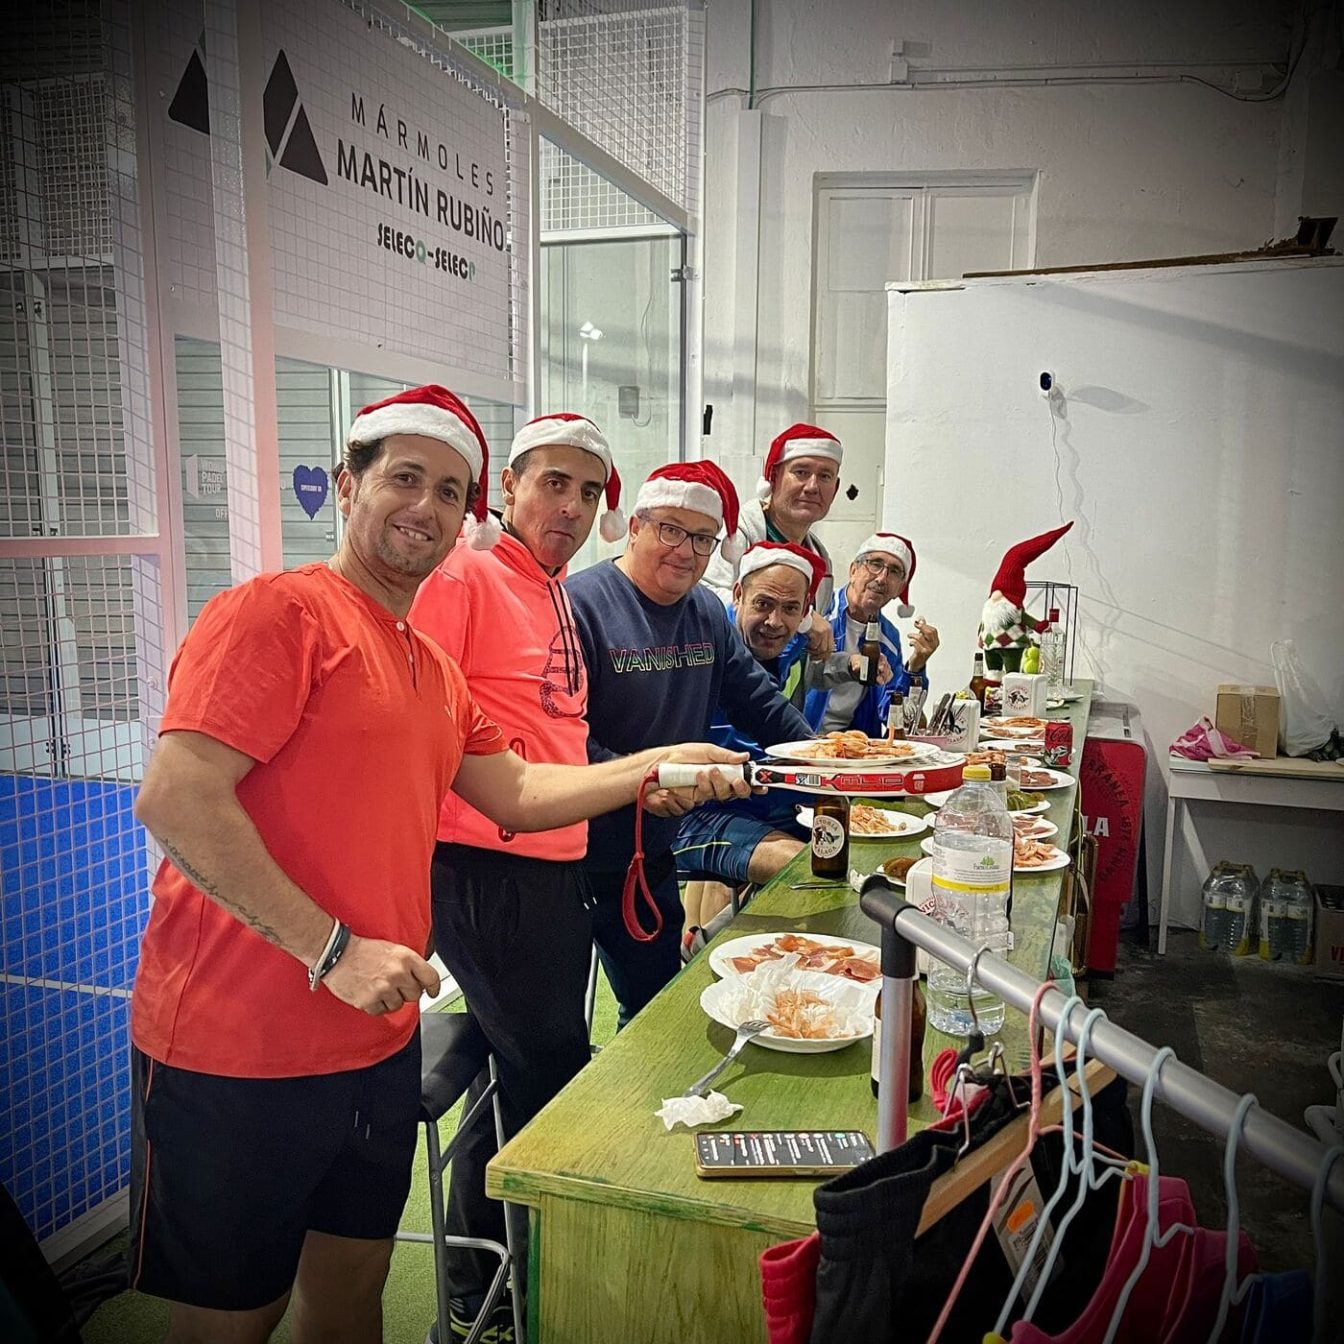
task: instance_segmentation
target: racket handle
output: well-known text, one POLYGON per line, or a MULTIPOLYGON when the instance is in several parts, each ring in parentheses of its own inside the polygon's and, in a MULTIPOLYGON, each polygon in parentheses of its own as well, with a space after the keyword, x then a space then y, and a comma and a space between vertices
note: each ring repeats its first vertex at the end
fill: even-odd
POLYGON ((730 780, 744 777, 744 765, 739 764, 723 765, 712 765, 685 763, 664 763, 658 767, 657 778, 658 785, 665 788, 694 787, 699 774, 704 771, 712 771, 730 780))

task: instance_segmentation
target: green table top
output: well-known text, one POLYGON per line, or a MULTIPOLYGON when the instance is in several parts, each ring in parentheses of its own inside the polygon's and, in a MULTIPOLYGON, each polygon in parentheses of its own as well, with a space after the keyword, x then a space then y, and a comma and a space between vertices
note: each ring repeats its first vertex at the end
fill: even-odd
MULTIPOLYGON (((486 1184, 492 1194, 530 1205, 548 1196, 622 1206, 669 1216, 744 1227, 793 1238, 813 1229, 812 1180, 699 1179, 694 1172, 692 1134, 681 1125, 668 1133, 654 1113, 665 1098, 677 1096, 725 1055, 734 1033, 710 1020, 699 1006, 700 992, 715 978, 703 951, 491 1162, 486 1184)), ((795 1055, 750 1045, 715 1083, 717 1089, 745 1108, 716 1129, 859 1129, 874 1137, 877 1105, 870 1088, 871 1043, 867 1038, 851 1046, 823 1054, 795 1055)), ((792 883, 812 880, 806 849, 714 941, 794 929, 877 943, 879 933, 848 886, 792 891, 792 883)), ((1045 977, 1064 873, 1056 872, 1015 876, 1012 961, 1034 976, 1045 977)), ((919 853, 919 837, 903 841, 851 843, 850 865, 871 872, 885 857, 919 853)), ((1073 833, 1077 785, 1049 792, 1049 818, 1060 827, 1052 842, 1065 847, 1073 833)), ((1083 698, 1053 717, 1069 716, 1075 729, 1071 773, 1076 777, 1087 725, 1091 682, 1078 682, 1083 698)), ((1014 1068, 1026 1064, 1026 1023, 1011 1009, 1001 1036, 1014 1068)), ((911 1128, 923 1127, 937 1117, 927 1094, 911 1111, 911 1128)), ((929 1029, 925 1044, 925 1064, 947 1044, 963 1044, 929 1029)), ((913 798, 898 804, 916 813, 930 810, 913 798)))

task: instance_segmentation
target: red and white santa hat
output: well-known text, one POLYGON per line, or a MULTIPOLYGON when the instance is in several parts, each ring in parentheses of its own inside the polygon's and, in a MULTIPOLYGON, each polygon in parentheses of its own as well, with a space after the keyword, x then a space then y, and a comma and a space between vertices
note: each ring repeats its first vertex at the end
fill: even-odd
POLYGON ((797 423, 788 428, 773 440, 766 458, 763 473, 757 484, 756 491, 758 499, 763 502, 770 497, 773 487, 773 477, 778 468, 790 459, 807 456, 829 458, 838 465, 842 462, 843 450, 841 443, 832 433, 815 425, 804 423, 797 423))
POLYGON ((856 564, 870 554, 878 553, 890 555, 904 567, 905 579, 899 593, 900 605, 897 609, 897 614, 904 619, 914 615, 914 609, 909 602, 909 586, 914 576, 916 565, 916 557, 911 542, 898 534, 879 532, 871 535, 861 544, 854 556, 856 564))
POLYGON ((554 445, 574 447, 590 453, 602 462, 605 475, 604 487, 607 509, 599 523, 599 532, 604 541, 615 542, 626 534, 626 521, 619 507, 621 484, 606 437, 589 418, 573 413, 557 412, 535 418, 524 425, 513 438, 507 464, 512 467, 518 458, 535 448, 554 445))
POLYGON ((739 509, 738 497, 730 479, 716 464, 704 459, 671 464, 655 469, 640 488, 634 504, 634 512, 660 507, 676 507, 704 514, 725 527, 726 534, 720 546, 722 556, 734 567, 743 555, 743 545, 736 537, 739 509))
POLYGON ((738 581, 744 581, 751 574, 775 565, 786 565, 803 574, 808 583, 806 609, 810 609, 815 603, 817 591, 826 573, 826 564, 820 556, 793 543, 762 541, 748 547, 739 566, 738 581))
POLYGON ((470 545, 476 549, 487 549, 494 545, 501 533, 499 522, 489 513, 487 505, 488 475, 488 445, 477 420, 465 404, 453 393, 440 385, 431 384, 410 389, 363 408, 354 419, 347 437, 348 447, 365 446, 395 434, 420 435, 437 439, 454 449, 467 463, 472 480, 480 485, 475 502, 464 521, 464 529, 470 545))

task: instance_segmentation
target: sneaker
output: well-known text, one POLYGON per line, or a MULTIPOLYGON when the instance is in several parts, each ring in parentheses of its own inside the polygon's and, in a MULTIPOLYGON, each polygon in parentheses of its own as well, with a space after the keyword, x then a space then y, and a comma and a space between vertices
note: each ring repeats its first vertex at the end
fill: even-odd
MULTIPOLYGON (((514 1344, 515 1336, 511 1297, 507 1292, 489 1315, 484 1331, 479 1335, 479 1344, 514 1344)), ((476 1314, 463 1297, 449 1297, 449 1341, 465 1341, 476 1321, 476 1314)), ((437 1321, 430 1329, 427 1344, 439 1344, 437 1321)))

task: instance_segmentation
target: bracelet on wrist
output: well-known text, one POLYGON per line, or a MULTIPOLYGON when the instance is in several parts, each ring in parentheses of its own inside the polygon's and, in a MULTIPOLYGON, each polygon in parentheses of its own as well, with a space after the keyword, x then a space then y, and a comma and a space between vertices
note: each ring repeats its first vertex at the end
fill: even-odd
POLYGON ((337 965, 348 945, 351 935, 349 927, 339 921, 334 921, 333 928, 322 953, 314 964, 307 969, 310 992, 316 992, 323 978, 337 965))

